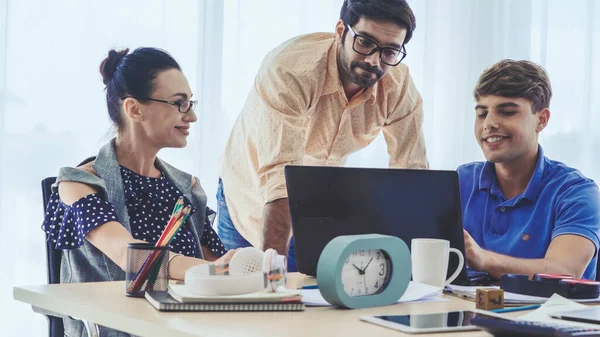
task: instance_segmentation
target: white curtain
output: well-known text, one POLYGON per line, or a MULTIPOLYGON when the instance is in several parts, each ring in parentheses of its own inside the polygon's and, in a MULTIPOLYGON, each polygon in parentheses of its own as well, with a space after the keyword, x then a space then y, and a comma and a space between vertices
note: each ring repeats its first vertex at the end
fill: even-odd
MULTIPOLYGON (((342 0, 168 0, 89 1, 0 0, 0 231, 3 274, 0 280, 0 323, 3 335, 39 336, 46 333, 46 322, 26 305, 12 301, 12 285, 45 284, 46 270, 43 234, 40 229, 42 214, 40 182, 44 177, 54 175, 60 166, 73 165, 95 153, 110 137, 110 128, 98 66, 110 48, 153 46, 166 49, 179 61, 199 101, 199 121, 193 126, 187 149, 164 151, 161 156, 175 165, 199 176, 209 198, 209 205, 214 207, 219 157, 235 120, 252 85, 260 63, 267 52, 285 40, 297 35, 319 31, 334 31, 342 0)), ((433 169, 454 169, 463 162, 484 159, 473 135, 474 103, 471 92, 478 76, 484 68, 503 58, 528 59, 546 66, 552 80, 554 95, 551 105, 552 116, 548 128, 542 132, 541 141, 548 156, 578 168, 588 176, 600 182, 598 151, 600 120, 596 106, 600 106, 600 84, 592 80, 600 77, 600 2, 595 0, 411 0, 417 20, 417 30, 407 48, 407 64, 424 99, 425 119, 424 125, 429 159, 433 169)), ((348 166, 386 167, 387 159, 383 137, 379 137, 372 145, 351 157, 348 166)))
POLYGON ((42 336, 48 333, 45 318, 32 312, 30 307, 12 300, 12 285, 45 284, 46 274, 44 235, 40 228, 43 214, 40 182, 44 177, 57 175, 59 167, 76 165, 85 158, 96 154, 98 150, 112 135, 99 68, 100 63, 111 48, 151 46, 162 48, 170 52, 180 64, 203 108, 199 122, 191 131, 189 147, 180 151, 170 150, 160 154, 176 166, 200 176, 204 182, 210 180, 199 168, 206 164, 203 146, 206 139, 201 131, 220 116, 218 112, 207 108, 213 103, 199 92, 201 88, 208 94, 214 94, 202 82, 207 74, 205 61, 213 61, 212 55, 203 53, 210 46, 221 43, 209 20, 222 4, 192 0, 109 0, 97 1, 63 0, 55 1, 33 0, 24 1, 2 0, 0 4, 0 87, 1 92, 0 117, 0 253, 2 264, 0 283, 0 336, 42 336))
MULTIPOLYGON (((600 2, 592 0, 559 1, 555 0, 411 0, 410 4, 417 18, 417 29, 407 47, 408 56, 405 61, 423 97, 425 114, 424 128, 431 169, 454 169, 462 163, 484 159, 473 134, 474 106, 472 91, 478 77, 486 67, 504 58, 533 60, 547 68, 551 78, 554 94, 551 104, 552 116, 548 128, 542 132, 540 140, 547 155, 579 169, 588 176, 600 181, 599 160, 594 157, 595 150, 600 144, 600 139, 595 130, 600 127, 600 117, 594 107, 600 105, 600 83, 592 81, 600 75, 600 2)), ((332 31, 339 15, 342 0, 268 1, 225 0, 222 93, 224 118, 232 125, 249 91, 262 58, 271 49, 292 36, 318 31, 332 31), (266 13, 275 13, 267 20, 263 19, 266 13)), ((378 137, 368 148, 350 157, 347 166, 387 167, 387 154, 383 137, 378 137)))

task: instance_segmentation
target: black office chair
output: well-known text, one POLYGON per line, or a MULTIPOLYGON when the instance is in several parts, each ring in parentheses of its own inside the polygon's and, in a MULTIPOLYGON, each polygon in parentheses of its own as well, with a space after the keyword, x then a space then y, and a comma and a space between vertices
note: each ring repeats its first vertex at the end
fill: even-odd
MULTIPOLYGON (((48 235, 46 233, 46 256, 47 266, 48 284, 56 284, 60 283, 60 270, 62 251, 55 248, 55 243, 48 239, 48 235)), ((47 315, 49 327, 49 337, 64 337, 64 331, 63 318, 47 315)), ((42 180, 43 211, 45 215, 47 205, 52 194, 51 185, 56 181, 56 177, 49 177, 42 180)))

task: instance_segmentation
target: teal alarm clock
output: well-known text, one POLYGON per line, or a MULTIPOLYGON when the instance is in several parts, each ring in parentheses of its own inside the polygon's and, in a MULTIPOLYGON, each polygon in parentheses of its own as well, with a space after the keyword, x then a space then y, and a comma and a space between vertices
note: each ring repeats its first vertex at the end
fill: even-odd
POLYGON ((411 276, 412 267, 409 249, 403 240, 396 237, 377 234, 362 234, 360 235, 348 235, 336 237, 327 244, 320 255, 317 267, 317 281, 319 290, 326 301, 336 306, 348 308, 360 308, 389 305, 397 302, 407 289, 411 276))

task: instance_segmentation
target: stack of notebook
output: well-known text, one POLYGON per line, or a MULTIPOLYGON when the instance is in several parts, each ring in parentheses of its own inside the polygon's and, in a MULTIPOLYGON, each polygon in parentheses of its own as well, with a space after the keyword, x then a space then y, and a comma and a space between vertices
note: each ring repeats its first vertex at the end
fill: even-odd
POLYGON ((301 311, 305 309, 304 305, 301 301, 301 296, 299 292, 293 291, 287 291, 271 293, 261 292, 241 295, 223 296, 199 296, 189 292, 183 284, 170 284, 167 291, 147 291, 145 294, 146 299, 157 309, 161 311, 301 311))

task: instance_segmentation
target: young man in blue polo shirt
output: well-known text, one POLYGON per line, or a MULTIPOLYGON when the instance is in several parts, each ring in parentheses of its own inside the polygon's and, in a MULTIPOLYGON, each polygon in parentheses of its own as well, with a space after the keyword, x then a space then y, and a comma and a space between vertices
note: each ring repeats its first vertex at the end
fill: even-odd
POLYGON ((578 171, 563 164, 545 157, 542 148, 538 143, 538 135, 546 126, 550 118, 551 85, 546 71, 540 66, 528 61, 503 60, 486 69, 479 79, 474 91, 476 104, 475 136, 487 160, 463 165, 458 168, 462 201, 466 258, 469 266, 476 270, 483 270, 496 277, 506 273, 531 274, 538 273, 567 274, 579 278, 594 279, 596 275, 597 254, 600 234, 600 193, 597 185, 578 171))

